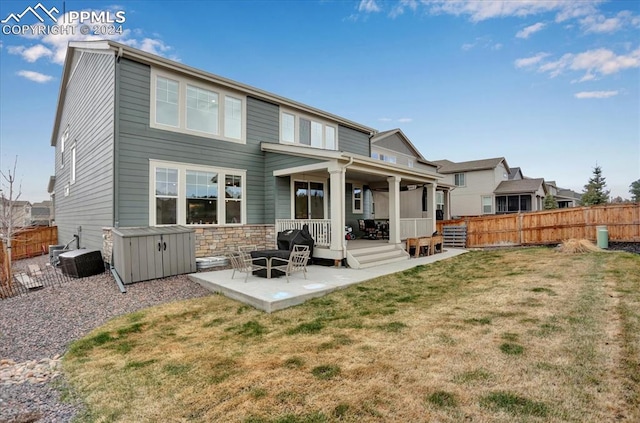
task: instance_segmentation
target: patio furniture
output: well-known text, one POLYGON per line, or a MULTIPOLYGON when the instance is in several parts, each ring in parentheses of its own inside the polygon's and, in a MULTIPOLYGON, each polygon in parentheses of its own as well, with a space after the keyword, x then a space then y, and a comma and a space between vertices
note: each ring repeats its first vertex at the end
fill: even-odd
POLYGON ((255 251, 257 250, 257 246, 255 245, 245 245, 241 246, 238 246, 238 251, 248 252, 255 251))
POLYGON ((236 272, 246 273, 245 282, 247 281, 249 274, 260 271, 266 272, 270 263, 266 258, 261 256, 253 257, 253 255, 247 252, 241 251, 236 252, 232 251, 227 253, 227 256, 232 266, 233 271, 232 276, 232 280, 234 277, 236 272))
POLYGON ((277 246, 279 250, 292 251, 295 245, 304 245, 309 247, 310 252, 310 256, 312 256, 315 242, 308 229, 308 225, 304 223, 302 229, 290 229, 282 231, 277 234, 277 246))
POLYGON ((308 246, 295 245, 288 259, 284 259, 276 257, 271 258, 271 270, 277 270, 283 272, 286 276, 288 283, 289 281, 289 275, 298 272, 302 272, 306 280, 307 267, 307 263, 309 259, 310 252, 308 246))
POLYGON ((378 228, 374 219, 359 219, 358 221, 359 225, 359 229, 364 232, 369 239, 377 239, 378 228))
POLYGON ((432 249, 431 245, 432 237, 410 237, 412 238, 407 238, 406 243, 406 250, 410 255, 410 249, 415 248, 413 257, 415 258, 419 257, 420 253, 424 248, 426 250, 425 255, 429 255, 432 254, 432 249))
POLYGON ((288 260, 291 254, 289 250, 274 250, 261 250, 253 251, 249 253, 255 264, 260 267, 253 270, 253 274, 256 276, 266 278, 279 277, 285 275, 285 272, 272 268, 272 263, 273 259, 279 259, 288 260))

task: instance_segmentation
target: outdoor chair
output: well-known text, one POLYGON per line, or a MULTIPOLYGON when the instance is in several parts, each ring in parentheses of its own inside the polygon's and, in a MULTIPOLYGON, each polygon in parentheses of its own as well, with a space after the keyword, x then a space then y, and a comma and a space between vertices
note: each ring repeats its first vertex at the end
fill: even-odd
POLYGON ((255 251, 257 250, 257 246, 255 245, 245 245, 241 246, 238 246, 238 251, 247 252, 255 251))
POLYGON ((242 273, 246 273, 245 282, 246 283, 250 274, 255 271, 266 270, 268 269, 268 259, 264 257, 260 257, 252 258, 248 252, 244 251, 231 251, 226 254, 233 268, 232 279, 234 278, 236 272, 242 273), (259 259, 264 264, 258 264, 259 259))
POLYGON ((295 245, 288 259, 282 259, 275 257, 272 258, 271 269, 275 269, 285 273, 288 283, 289 281, 289 275, 298 272, 302 272, 306 280, 307 268, 307 264, 309 259, 310 253, 309 247, 305 245, 295 245))
POLYGON ((370 239, 377 239, 377 234, 378 230, 374 219, 360 219, 358 220, 359 228, 360 230, 366 233, 367 237, 370 239))

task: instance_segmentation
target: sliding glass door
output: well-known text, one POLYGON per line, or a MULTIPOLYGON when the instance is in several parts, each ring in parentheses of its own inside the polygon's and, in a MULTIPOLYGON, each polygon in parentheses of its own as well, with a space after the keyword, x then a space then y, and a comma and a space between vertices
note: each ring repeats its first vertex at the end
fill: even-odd
POLYGON ((324 183, 320 182, 302 181, 294 181, 294 215, 295 219, 325 219, 325 188, 324 183))

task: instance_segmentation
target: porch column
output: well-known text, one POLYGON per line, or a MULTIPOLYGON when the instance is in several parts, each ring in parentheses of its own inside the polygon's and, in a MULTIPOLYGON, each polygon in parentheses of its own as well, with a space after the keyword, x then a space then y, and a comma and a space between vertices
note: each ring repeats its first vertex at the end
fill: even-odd
POLYGON ((343 248, 345 219, 344 215, 345 181, 345 169, 338 166, 337 168, 329 168, 330 178, 330 207, 331 233, 330 250, 337 250, 341 251, 343 248))
POLYGON ((391 176, 387 178, 389 189, 389 243, 398 244, 401 242, 400 235, 400 185, 401 178, 397 176, 391 176))
POLYGON ((428 184, 428 190, 427 195, 430 200, 430 204, 428 205, 429 209, 429 215, 432 220, 432 224, 431 233, 428 234, 429 236, 436 231, 437 226, 436 217, 436 187, 437 187, 436 183, 431 183, 433 184, 428 184))

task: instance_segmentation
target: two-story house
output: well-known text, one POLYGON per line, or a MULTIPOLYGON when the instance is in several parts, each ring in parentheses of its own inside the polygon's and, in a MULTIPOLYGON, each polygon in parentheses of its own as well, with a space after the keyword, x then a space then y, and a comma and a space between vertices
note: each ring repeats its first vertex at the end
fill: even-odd
POLYGON ((524 178, 520 168, 510 168, 504 157, 493 158, 455 163, 448 160, 438 160, 433 162, 439 165, 438 172, 446 176, 445 182, 454 185, 456 189, 451 192, 451 201, 450 214, 456 216, 475 216, 489 214, 498 214, 540 210, 543 209, 543 201, 546 194, 546 190, 543 178, 524 178))
POLYGON ((435 229, 436 191, 448 194, 448 185, 442 183, 442 176, 415 150, 407 153, 415 155, 413 166, 372 158, 371 141, 378 133, 375 129, 286 98, 111 41, 71 42, 66 57, 51 142, 55 149, 55 174, 50 184, 61 243, 79 234, 82 247, 101 248, 110 227, 181 225, 195 228, 197 256, 211 255, 244 243, 273 247, 277 231, 307 224, 316 242, 314 256, 338 261, 347 257, 343 228, 363 216, 367 207, 387 208, 389 243, 400 250, 403 238, 431 234, 435 229), (402 206, 403 193, 415 187, 427 192, 419 213, 402 206), (373 205, 371 192, 386 192, 386 206, 381 198, 373 205))
POLYGON ((27 227, 31 225, 32 221, 32 204, 28 201, 20 200, 12 202, 12 206, 10 209, 9 200, 4 197, 0 197, 0 214, 1 218, 0 225, 6 225, 10 222, 13 227, 18 228, 27 227))

